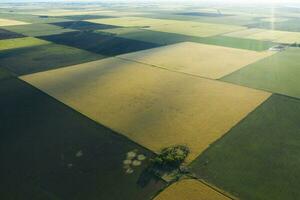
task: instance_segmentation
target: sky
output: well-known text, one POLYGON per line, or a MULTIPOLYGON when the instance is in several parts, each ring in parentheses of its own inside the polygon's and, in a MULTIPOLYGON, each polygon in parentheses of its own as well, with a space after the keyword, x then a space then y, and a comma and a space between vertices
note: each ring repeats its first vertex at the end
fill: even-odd
POLYGON ((300 0, 0 0, 0 2, 5 3, 27 2, 57 2, 55 1, 64 2, 101 2, 105 3, 112 2, 123 2, 127 3, 133 2, 131 3, 144 2, 161 2, 165 3, 172 2, 178 2, 187 3, 191 2, 196 3, 203 3, 214 2, 230 4, 233 3, 238 4, 242 4, 247 3, 247 4, 251 3, 260 4, 269 4, 274 3, 278 4, 278 3, 282 4, 299 3, 300 3, 300 0))

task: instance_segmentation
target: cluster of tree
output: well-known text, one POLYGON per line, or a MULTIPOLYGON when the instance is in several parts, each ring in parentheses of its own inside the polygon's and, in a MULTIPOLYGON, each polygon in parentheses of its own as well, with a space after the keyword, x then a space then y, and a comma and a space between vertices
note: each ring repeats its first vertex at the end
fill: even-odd
POLYGON ((156 155, 154 158, 150 159, 150 161, 152 165, 152 167, 158 170, 169 171, 171 171, 175 169, 178 169, 182 164, 184 162, 190 151, 188 147, 183 145, 175 145, 177 146, 168 147, 163 149, 160 154, 156 155))

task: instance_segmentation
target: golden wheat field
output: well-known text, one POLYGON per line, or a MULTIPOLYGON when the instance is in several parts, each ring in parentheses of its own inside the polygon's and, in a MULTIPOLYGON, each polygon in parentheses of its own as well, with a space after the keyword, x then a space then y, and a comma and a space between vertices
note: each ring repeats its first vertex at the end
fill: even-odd
POLYGON ((186 179, 175 183, 170 186, 162 192, 156 197, 155 196, 154 200, 228 200, 232 199, 222 194, 197 180, 191 179, 186 179))
POLYGON ((265 52, 259 52, 218 46, 201 44, 199 43, 185 42, 182 43, 146 50, 119 56, 119 57, 165 68, 169 70, 181 72, 213 79, 218 79, 239 69, 247 65, 274 54, 275 53, 267 51, 265 52))
POLYGON ((193 36, 205 37, 228 33, 229 32, 246 29, 245 27, 232 25, 224 25, 220 24, 216 26, 215 24, 199 22, 162 19, 157 19, 142 17, 124 17, 120 18, 114 18, 96 19, 86 20, 94 23, 106 24, 118 26, 129 27, 140 27, 149 30, 164 32, 170 33, 174 33, 193 36))
POLYGON ((281 31, 273 30, 257 29, 253 28, 255 29, 251 29, 234 32, 225 35, 233 37, 239 37, 243 38, 259 40, 266 41, 270 41, 280 43, 299 43, 300 41, 300 33, 298 32, 281 31))
POLYGON ((20 25, 24 25, 29 24, 29 23, 21 21, 14 20, 10 19, 1 19, 0 17, 0 27, 3 26, 11 26, 20 25))
POLYGON ((216 81, 199 78, 173 72, 146 65, 117 58, 111 58, 97 61, 74 66, 30 75, 21 77, 22 79, 59 100, 92 119, 123 134, 142 145, 156 152, 167 146, 178 144, 186 144, 192 150, 187 161, 192 161, 213 142, 219 138, 249 113, 268 98, 270 94, 265 92, 216 81))

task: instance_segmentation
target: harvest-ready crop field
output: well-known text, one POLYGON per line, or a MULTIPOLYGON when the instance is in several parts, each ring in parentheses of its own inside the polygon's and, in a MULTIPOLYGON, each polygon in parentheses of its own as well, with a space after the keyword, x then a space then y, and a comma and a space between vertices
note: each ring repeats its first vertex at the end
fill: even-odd
POLYGON ((0 3, 0 199, 7 200, 230 200, 300 200, 300 63, 300 9, 284 7, 260 7, 210 6, 203 4, 189 5, 94 3, 0 3), (189 154, 181 167, 170 174, 153 173, 153 159, 163 148, 184 144, 189 150, 189 154))

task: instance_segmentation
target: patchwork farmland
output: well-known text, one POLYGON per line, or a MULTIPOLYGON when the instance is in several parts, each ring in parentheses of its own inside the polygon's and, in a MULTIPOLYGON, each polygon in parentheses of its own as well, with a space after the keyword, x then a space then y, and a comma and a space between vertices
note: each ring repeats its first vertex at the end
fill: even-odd
POLYGON ((300 8, 279 5, 247 6, 210 5, 203 3, 173 5, 160 3, 115 3, 95 2, 85 3, 60 1, 55 3, 0 3, 0 178, 0 199, 7 200, 214 200, 300 200, 299 186, 300 182, 300 29, 300 8))

